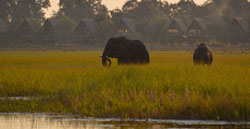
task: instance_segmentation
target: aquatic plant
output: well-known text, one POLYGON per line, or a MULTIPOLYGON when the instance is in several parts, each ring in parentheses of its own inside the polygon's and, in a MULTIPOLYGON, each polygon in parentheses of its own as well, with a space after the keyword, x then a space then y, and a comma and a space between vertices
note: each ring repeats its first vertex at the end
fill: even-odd
POLYGON ((16 51, 18 52, 0 52, 0 97, 23 96, 27 96, 32 98, 29 100, 0 100, 0 112, 41 112, 67 114, 79 114, 84 117, 90 116, 95 117, 133 118, 192 119, 250 120, 250 54, 242 54, 238 52, 214 52, 215 59, 212 66, 194 66, 192 59, 192 52, 185 51, 151 52, 151 64, 147 65, 127 65, 107 67, 102 66, 100 57, 101 51, 69 52, 52 51, 40 52, 16 51))

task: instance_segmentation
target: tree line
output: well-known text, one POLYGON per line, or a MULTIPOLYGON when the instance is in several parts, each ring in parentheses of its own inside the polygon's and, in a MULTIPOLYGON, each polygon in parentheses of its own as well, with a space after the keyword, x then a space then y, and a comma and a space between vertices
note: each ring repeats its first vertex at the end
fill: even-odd
MULTIPOLYGON (((249 0, 207 0, 203 5, 198 5, 192 0, 181 0, 176 3, 168 3, 167 1, 155 0, 129 0, 123 5, 121 9, 108 10, 106 6, 102 4, 102 0, 59 0, 59 11, 54 13, 52 17, 68 23, 72 28, 76 26, 81 18, 90 18, 95 20, 99 26, 96 35, 99 42, 106 41, 111 35, 116 23, 123 17, 132 18, 135 22, 136 30, 145 36, 145 40, 153 43, 158 42, 162 43, 167 41, 166 34, 166 29, 172 18, 180 18, 184 21, 186 25, 190 24, 191 20, 198 17, 204 19, 210 29, 208 31, 209 36, 221 42, 228 42, 228 31, 233 18, 240 17, 247 19, 250 24, 250 4, 249 0)), ((36 22, 41 25, 46 19, 44 10, 49 8, 51 6, 49 0, 0 0, 0 18, 9 23, 8 28, 9 32, 8 36, 13 36, 13 34, 21 23, 24 18, 31 18, 36 19, 36 22)), ((8 37, 8 41, 12 43, 14 38, 8 37)))

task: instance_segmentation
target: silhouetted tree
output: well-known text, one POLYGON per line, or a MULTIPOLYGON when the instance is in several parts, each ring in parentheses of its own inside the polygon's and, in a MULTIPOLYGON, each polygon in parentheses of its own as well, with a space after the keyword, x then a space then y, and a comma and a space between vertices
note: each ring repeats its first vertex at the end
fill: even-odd
POLYGON ((58 16, 64 15, 69 17, 77 22, 80 21, 81 18, 95 18, 97 21, 98 22, 105 20, 108 18, 108 10, 105 6, 101 4, 101 0, 60 0, 59 4, 60 8, 59 13, 58 11, 58 16))
POLYGON ((170 21, 168 17, 157 16, 153 18, 149 21, 149 22, 146 27, 146 33, 147 37, 151 39, 151 42, 161 42, 165 40, 166 36, 166 29, 169 22, 170 21))
POLYGON ((9 19, 12 15, 13 6, 15 5, 15 4, 13 0, 0 0, 0 19, 4 19, 6 21, 11 20, 9 19))
POLYGON ((50 7, 50 1, 48 0, 17 0, 15 3, 15 4, 12 9, 13 11, 12 16, 11 16, 13 20, 19 20, 25 18, 34 18, 41 21, 45 19, 44 14, 45 16, 45 13, 43 9, 50 7))
POLYGON ((106 41, 107 40, 112 36, 114 27, 115 25, 113 21, 111 20, 107 20, 100 22, 98 29, 96 33, 96 37, 98 37, 98 41, 101 42, 105 43, 106 41))
POLYGON ((93 9, 92 11, 91 4, 86 0, 60 0, 59 4, 60 8, 58 14, 59 16, 64 15, 69 17, 74 20, 78 22, 82 18, 93 18, 94 14, 93 9))

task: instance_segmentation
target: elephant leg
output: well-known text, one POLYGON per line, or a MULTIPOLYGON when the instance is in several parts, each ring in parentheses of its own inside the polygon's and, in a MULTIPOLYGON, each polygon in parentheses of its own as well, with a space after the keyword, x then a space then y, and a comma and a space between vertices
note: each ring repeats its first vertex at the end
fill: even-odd
POLYGON ((121 58, 118 58, 118 65, 123 64, 125 64, 126 63, 125 59, 121 58))
POLYGON ((196 60, 194 61, 194 65, 199 65, 200 63, 200 61, 196 60))
POLYGON ((209 57, 205 57, 205 64, 210 65, 209 57))
POLYGON ((120 58, 118 58, 117 61, 118 61, 118 65, 120 65, 122 63, 120 58))
POLYGON ((208 60, 207 63, 208 66, 212 64, 210 60, 208 60))

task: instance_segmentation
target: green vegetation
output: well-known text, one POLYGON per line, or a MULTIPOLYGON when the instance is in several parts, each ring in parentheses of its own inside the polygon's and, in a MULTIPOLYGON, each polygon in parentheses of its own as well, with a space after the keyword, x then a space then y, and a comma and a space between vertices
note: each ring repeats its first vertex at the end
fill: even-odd
POLYGON ((142 66, 137 65, 119 66, 113 60, 113 66, 109 67, 102 67, 100 58, 101 52, 90 51, 82 52, 61 52, 57 51, 41 52, 23 52, 0 52, 0 97, 23 96, 28 96, 34 99, 29 100, 0 100, 0 112, 41 112, 67 114, 79 114, 83 117, 87 116, 96 117, 135 118, 161 118, 165 119, 169 118, 180 119, 210 119, 233 120, 250 120, 250 52, 230 52, 215 52, 214 64, 210 67, 204 66, 194 66, 192 60, 192 52, 184 51, 156 52, 151 52, 151 64, 142 66))
MULTIPOLYGON (((173 45, 179 42, 178 40, 173 40, 166 32, 170 22, 171 18, 181 18, 189 29, 189 26, 195 18, 202 18, 207 26, 205 30, 205 39, 214 42, 222 42, 223 44, 242 45, 250 45, 249 36, 249 31, 248 26, 250 26, 250 0, 203 0, 204 4, 199 4, 193 0, 176 0, 176 3, 170 3, 166 0, 126 0, 120 9, 116 8, 112 10, 109 10, 102 0, 71 0, 70 2, 67 0, 58 0, 60 9, 52 14, 51 18, 59 20, 58 27, 60 31, 54 33, 57 34, 60 32, 66 32, 63 37, 59 36, 60 37, 57 42, 61 46, 66 45, 63 43, 72 43, 74 46, 74 37, 75 33, 70 30, 75 30, 76 24, 78 25, 80 20, 83 18, 90 18, 97 22, 98 25, 97 30, 94 35, 95 39, 92 43, 87 43, 88 45, 99 44, 109 39, 115 32, 117 28, 116 26, 121 18, 131 18, 136 23, 133 29, 134 30, 141 33, 143 37, 141 38, 148 43, 158 45, 154 43, 170 44, 173 45), (246 28, 238 35, 235 34, 234 18, 239 18, 243 18, 239 29, 246 28)), ((40 34, 40 26, 44 24, 46 18, 45 15, 45 10, 48 10, 52 6, 50 0, 0 0, 0 19, 3 20, 1 23, 0 38, 0 46, 5 47, 14 47, 18 46, 27 47, 26 43, 19 43, 22 38, 21 34, 25 35, 27 32, 32 30, 36 32, 35 36, 32 36, 32 41, 28 46, 38 46, 42 34, 40 34), (36 22, 38 26, 34 28, 25 27, 25 29, 20 29, 20 26, 25 18, 33 19, 30 26, 35 27, 32 25, 36 22)), ((185 39, 185 42, 193 43, 191 38, 185 39)), ((186 37, 187 33, 183 36, 186 37)))

